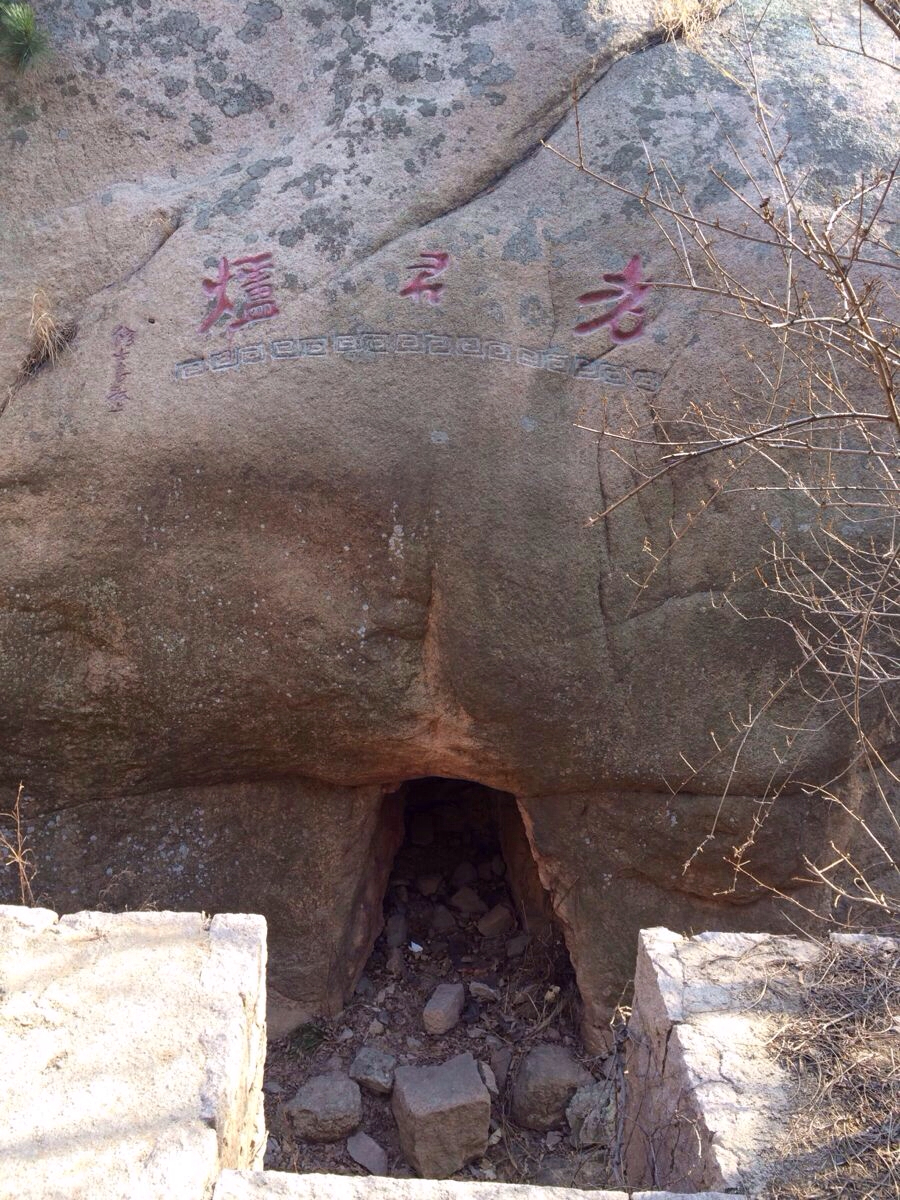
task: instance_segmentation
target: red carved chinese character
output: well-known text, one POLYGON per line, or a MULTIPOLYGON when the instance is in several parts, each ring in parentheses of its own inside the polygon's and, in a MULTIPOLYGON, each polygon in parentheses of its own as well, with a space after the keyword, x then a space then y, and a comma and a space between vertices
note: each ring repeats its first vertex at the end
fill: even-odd
POLYGON ((445 284, 441 282, 435 282, 435 277, 446 270, 450 260, 449 252, 422 252, 420 258, 424 260, 410 266, 406 269, 418 272, 413 279, 400 290, 400 297, 411 296, 417 303, 421 295, 425 297, 433 304, 439 304, 445 284))
POLYGON ((614 306, 601 316, 576 324, 573 332, 584 335, 591 333, 606 325, 610 325, 612 342, 619 344, 627 342, 640 334, 643 327, 645 310, 641 299, 652 284, 641 279, 641 264, 639 255, 634 255, 622 273, 608 273, 603 275, 603 281, 615 286, 584 294, 577 298, 580 305, 590 305, 613 299, 618 301, 614 306), (628 328, 622 329, 621 318, 630 315, 638 319, 628 328))
POLYGON ((216 279, 202 279, 203 289, 215 302, 199 328, 200 332, 206 332, 225 314, 233 317, 226 329, 230 333, 248 323, 278 315, 279 311, 274 299, 274 290, 271 282, 272 256, 270 252, 262 252, 258 254, 239 257, 231 261, 224 257, 220 259, 216 279), (235 315, 235 305, 227 293, 228 284, 236 278, 246 296, 239 316, 235 315))
POLYGON ((232 278, 227 257, 222 257, 218 265, 218 276, 214 279, 203 278, 202 286, 205 293, 214 299, 213 306, 199 327, 199 332, 207 332, 220 317, 225 314, 233 314, 234 307, 226 292, 227 285, 232 278))

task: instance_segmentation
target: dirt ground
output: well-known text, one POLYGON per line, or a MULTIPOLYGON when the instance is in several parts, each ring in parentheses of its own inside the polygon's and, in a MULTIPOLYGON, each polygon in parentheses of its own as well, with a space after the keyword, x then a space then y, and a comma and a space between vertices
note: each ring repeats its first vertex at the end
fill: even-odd
MULTIPOLYGON (((607 1147, 578 1150, 571 1144, 567 1127, 544 1134, 518 1128, 509 1117, 510 1086, 520 1059, 536 1044, 556 1042, 570 1049, 599 1080, 610 1066, 582 1053, 577 1030, 578 1000, 572 969, 561 934, 555 928, 523 945, 522 929, 515 927, 496 937, 484 937, 477 927, 481 914, 465 915, 449 903, 461 876, 477 876, 469 883, 488 909, 505 902, 515 911, 505 880, 505 866, 491 813, 476 789, 462 787, 437 804, 426 794, 407 801, 407 837, 397 857, 384 905, 387 928, 378 940, 351 1003, 335 1021, 303 1025, 287 1038, 269 1044, 265 1082, 267 1123, 270 1133, 265 1166, 273 1170, 366 1174, 347 1152, 345 1141, 318 1145, 297 1140, 280 1110, 308 1078, 332 1070, 347 1072, 358 1050, 365 1044, 395 1054, 399 1065, 440 1063, 464 1051, 493 1068, 501 1087, 492 1101, 491 1139, 486 1155, 455 1177, 599 1189, 611 1185, 607 1147), (421 1014, 434 988, 442 982, 485 983, 497 996, 474 999, 469 992, 459 1025, 440 1037, 426 1033, 421 1014), (447 909, 453 913, 453 927, 437 932, 432 926, 439 906, 444 926, 447 909), (402 934, 402 946, 391 950, 388 929, 396 942, 402 934)), ((363 1087, 363 1130, 388 1152, 388 1174, 405 1177, 414 1174, 403 1158, 388 1096, 375 1095, 363 1087)))

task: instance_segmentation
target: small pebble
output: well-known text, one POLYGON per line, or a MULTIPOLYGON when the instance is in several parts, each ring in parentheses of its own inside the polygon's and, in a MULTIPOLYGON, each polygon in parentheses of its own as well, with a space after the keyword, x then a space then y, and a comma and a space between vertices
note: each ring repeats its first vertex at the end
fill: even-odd
POLYGON ((513 1056, 513 1051, 511 1047, 503 1046, 496 1049, 490 1059, 490 1065, 494 1074, 498 1087, 501 1091, 505 1087, 513 1056))
POLYGON ((355 993, 359 996, 365 998, 369 998, 375 994, 375 987, 372 981, 365 973, 360 979, 356 986, 355 993))
POLYGON ((496 1098, 499 1094, 499 1090, 496 1078, 492 1069, 488 1063, 478 1060, 478 1066, 482 1079, 490 1094, 496 1098))
POLYGON ((500 998, 499 992, 486 983, 476 980, 469 982, 469 992, 477 1000, 498 1002, 500 998))

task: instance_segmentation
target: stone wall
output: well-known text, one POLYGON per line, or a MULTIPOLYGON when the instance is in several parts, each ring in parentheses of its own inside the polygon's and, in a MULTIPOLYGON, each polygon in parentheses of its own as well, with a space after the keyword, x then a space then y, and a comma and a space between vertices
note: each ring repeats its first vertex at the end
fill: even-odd
MULTIPOLYGON (((828 942, 766 934, 706 932, 687 938, 662 927, 640 932, 634 1003, 629 1025, 625 1123, 625 1158, 629 1186, 654 1186, 693 1191, 705 1189, 744 1190, 755 1196, 771 1181, 798 1170, 807 1185, 816 1158, 792 1163, 791 1121, 811 1099, 773 1049, 773 1041, 791 1015, 801 1013, 808 974, 828 950, 828 942)), ((831 935, 833 945, 851 944, 866 953, 897 945, 888 939, 861 935, 831 935)), ((846 1005, 857 1002, 847 995, 846 1005)))
POLYGON ((121 914, 81 913, 61 918, 49 910, 0 907, 0 1060, 4 1067, 0 1097, 0 1199, 13 1200, 206 1200, 222 1167, 249 1167, 261 1161, 265 1140, 261 1090, 265 1053, 265 922, 257 916, 159 912, 121 914))

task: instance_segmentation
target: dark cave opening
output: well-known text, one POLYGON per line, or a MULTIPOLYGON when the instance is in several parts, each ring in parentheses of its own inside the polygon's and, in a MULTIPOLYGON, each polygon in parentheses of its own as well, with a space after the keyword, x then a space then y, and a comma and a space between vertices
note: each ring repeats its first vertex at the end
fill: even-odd
MULTIPOLYGON (((397 974, 440 964, 461 976, 500 980, 522 959, 540 963, 540 976, 551 987, 574 994, 574 976, 560 927, 554 919, 550 898, 542 885, 514 795, 472 781, 440 777, 425 777, 407 781, 389 798, 403 805, 404 837, 393 864, 384 899, 385 928, 372 955, 377 965, 397 974)), ((470 1020, 478 1019, 479 1006, 470 1002, 465 1010, 470 1020)))

